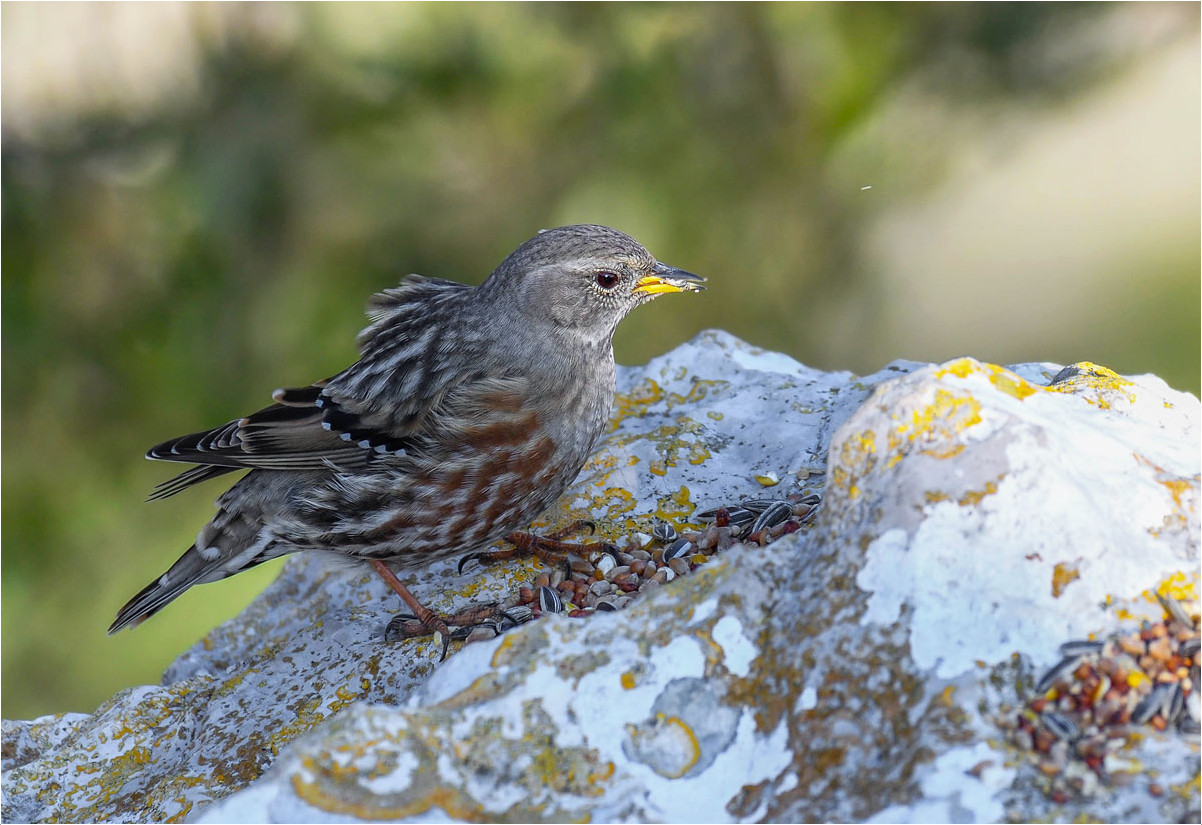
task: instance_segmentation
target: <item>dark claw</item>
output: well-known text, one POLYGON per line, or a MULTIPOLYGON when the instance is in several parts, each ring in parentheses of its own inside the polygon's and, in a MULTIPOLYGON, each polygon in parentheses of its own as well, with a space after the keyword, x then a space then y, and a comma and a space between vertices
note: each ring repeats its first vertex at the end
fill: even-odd
POLYGON ((588 529, 590 535, 595 535, 597 528, 595 522, 588 520, 580 522, 580 526, 588 529))
POLYGON ((448 632, 440 634, 442 637, 442 647, 441 654, 439 658, 439 663, 444 662, 448 654, 452 634, 448 632))
POLYGON ((604 553, 612 558, 621 565, 621 560, 619 557, 620 550, 614 545, 607 543, 602 543, 600 547, 600 552, 604 553))
POLYGON ((459 560, 457 568, 457 575, 462 575, 464 571, 465 565, 469 562, 474 560, 479 562, 482 566, 485 565, 484 556, 482 553, 477 552, 465 555, 459 560))
POLYGON ((405 613, 398 613, 393 616, 386 627, 384 637, 386 642, 396 642, 426 634, 426 629, 413 615, 405 613))

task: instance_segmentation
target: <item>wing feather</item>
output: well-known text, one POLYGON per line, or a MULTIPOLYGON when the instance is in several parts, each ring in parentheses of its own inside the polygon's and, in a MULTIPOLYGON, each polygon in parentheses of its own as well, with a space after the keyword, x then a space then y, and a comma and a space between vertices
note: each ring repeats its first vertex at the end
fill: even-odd
MULTIPOLYGON (((459 326, 463 299, 470 297, 473 288, 447 281, 410 276, 399 286, 375 296, 368 308, 371 323, 358 337, 362 357, 355 364, 333 377, 306 387, 277 389, 271 406, 212 429, 175 438, 149 449, 147 458, 200 465, 158 486, 150 498, 164 498, 202 481, 238 469, 359 471, 384 454, 403 455, 426 425, 428 415, 457 382, 472 380, 471 372, 446 368, 446 348, 440 344, 445 331, 459 326)), ((477 363, 483 351, 480 337, 467 328, 453 360, 456 365, 477 363)))

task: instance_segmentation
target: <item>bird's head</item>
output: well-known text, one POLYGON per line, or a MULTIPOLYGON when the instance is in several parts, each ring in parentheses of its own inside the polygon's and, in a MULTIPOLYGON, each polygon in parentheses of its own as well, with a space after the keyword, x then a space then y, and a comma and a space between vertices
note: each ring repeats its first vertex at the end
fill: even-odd
POLYGON ((636 307, 664 293, 703 290, 704 278, 657 262, 647 250, 630 236, 608 227, 587 224, 566 226, 543 231, 517 248, 492 274, 483 287, 515 303, 524 320, 571 329, 590 339, 608 341, 620 321, 636 307))

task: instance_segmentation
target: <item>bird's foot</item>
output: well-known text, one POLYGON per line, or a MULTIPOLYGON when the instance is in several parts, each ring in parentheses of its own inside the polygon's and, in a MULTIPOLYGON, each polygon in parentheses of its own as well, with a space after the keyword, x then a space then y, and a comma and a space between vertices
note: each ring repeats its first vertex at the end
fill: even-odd
POLYGON ((533 612, 526 607, 503 608, 495 604, 477 605, 459 613, 450 615, 438 614, 421 604, 383 561, 374 559, 369 562, 412 612, 397 614, 389 623, 385 632, 385 641, 394 641, 434 634, 441 636, 442 646, 439 662, 445 660, 451 641, 475 641, 493 637, 532 618, 533 612))
POLYGON ((424 620, 411 613, 398 613, 390 621, 385 630, 385 640, 391 642, 435 634, 439 634, 442 640, 442 649, 439 661, 445 660, 451 641, 475 642, 490 639, 529 620, 534 615, 530 608, 522 606, 504 608, 494 604, 474 606, 454 615, 436 614, 430 611, 424 620))
POLYGON ((563 566, 567 574, 580 573, 591 575, 593 567, 586 559, 594 553, 602 552, 616 557, 618 550, 614 545, 603 542, 575 543, 562 541, 565 537, 577 534, 586 529, 592 534, 596 529, 594 522, 578 520, 557 531, 544 535, 521 531, 508 534, 504 540, 513 546, 506 548, 496 548, 465 555, 459 562, 458 570, 461 575, 467 563, 473 560, 486 564, 516 557, 533 555, 553 566, 563 566))

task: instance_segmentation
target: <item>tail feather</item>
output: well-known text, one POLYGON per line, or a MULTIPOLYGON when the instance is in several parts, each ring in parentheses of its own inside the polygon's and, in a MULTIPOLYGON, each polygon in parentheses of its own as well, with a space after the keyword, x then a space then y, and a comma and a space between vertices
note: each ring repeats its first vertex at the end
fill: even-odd
POLYGON ((108 629, 108 634, 112 635, 126 627, 135 626, 156 613, 204 576, 207 564, 193 544, 168 571, 142 589, 123 606, 108 629))
POLYGON ((207 480, 231 472, 235 472, 235 468, 205 465, 192 467, 170 479, 157 485, 146 501, 154 501, 164 499, 174 495, 189 487, 207 480))
POLYGON ((129 600, 118 612, 107 632, 112 635, 127 627, 134 627, 158 612, 192 586, 220 580, 292 551, 271 540, 255 545, 234 557, 206 558, 194 543, 161 577, 150 583, 129 600))

